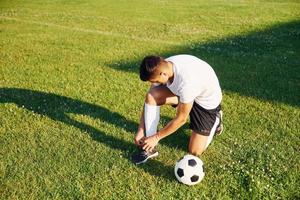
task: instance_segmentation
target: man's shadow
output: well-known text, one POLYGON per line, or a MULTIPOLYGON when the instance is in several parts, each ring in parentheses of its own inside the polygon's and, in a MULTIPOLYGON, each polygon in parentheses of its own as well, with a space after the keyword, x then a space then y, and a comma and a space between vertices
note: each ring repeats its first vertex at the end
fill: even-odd
MULTIPOLYGON (((138 124, 132 121, 127 120, 124 116, 100 106, 66 97, 57 95, 52 93, 48 93, 26 89, 14 88, 0 88, 0 103, 13 103, 20 107, 21 107, 39 114, 75 127, 87 133, 93 139, 104 144, 113 149, 121 150, 124 155, 123 158, 130 160, 131 158, 131 154, 136 150, 136 146, 132 143, 123 140, 112 136, 108 133, 101 131, 94 127, 76 120, 69 117, 70 113, 89 116, 92 118, 107 122, 119 128, 125 129, 125 131, 133 133, 136 131, 138 124)), ((173 173, 173 166, 167 166, 156 160, 151 160, 148 165, 138 165, 138 167, 151 174, 157 176, 161 176, 174 182, 173 173)))

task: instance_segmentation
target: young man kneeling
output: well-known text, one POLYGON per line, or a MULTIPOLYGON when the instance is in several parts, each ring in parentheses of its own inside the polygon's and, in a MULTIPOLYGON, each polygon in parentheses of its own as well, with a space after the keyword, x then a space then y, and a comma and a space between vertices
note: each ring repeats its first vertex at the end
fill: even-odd
POLYGON ((145 163, 150 158, 157 156, 158 153, 155 147, 160 140, 173 133, 185 123, 190 115, 190 126, 192 133, 190 138, 188 150, 190 154, 197 155, 201 155, 212 141, 214 135, 222 133, 222 115, 221 106, 222 94, 218 79, 214 71, 210 65, 194 56, 188 55, 177 55, 165 59, 158 56, 148 56, 144 58, 140 66, 140 80, 151 82, 150 90, 147 92, 144 106, 139 125, 138 130, 134 139, 136 145, 138 145, 140 150, 131 157, 135 164, 145 163), (177 108, 176 117, 169 122, 166 126, 157 132, 157 128, 159 121, 161 105, 171 105, 177 108))

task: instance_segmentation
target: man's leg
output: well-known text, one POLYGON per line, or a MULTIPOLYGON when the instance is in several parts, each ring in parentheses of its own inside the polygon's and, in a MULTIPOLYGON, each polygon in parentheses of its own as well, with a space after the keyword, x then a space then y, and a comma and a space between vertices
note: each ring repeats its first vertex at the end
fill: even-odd
MULTIPOLYGON (((178 104, 178 97, 173 94, 166 86, 157 86, 150 89, 146 96, 145 101, 144 107, 140 122, 140 127, 144 127, 144 135, 147 137, 154 135, 157 131, 157 127, 159 122, 160 114, 160 106, 166 104, 178 104)), ((143 150, 142 150, 137 153, 133 155, 132 159, 136 164, 140 164, 146 162, 149 158, 154 157, 158 155, 158 153, 156 150, 149 152, 147 152, 143 150)), ((137 144, 140 141, 136 141, 137 144)))
POLYGON ((190 153, 197 156, 202 154, 207 148, 211 142, 216 132, 218 125, 220 125, 219 107, 213 110, 206 110, 197 104, 195 102, 191 111, 190 116, 191 122, 190 127, 193 131, 192 134, 190 138, 189 147, 189 153, 190 153))
POLYGON ((139 141, 145 136, 150 136, 156 133, 159 120, 159 118, 160 106, 166 104, 177 105, 178 103, 178 97, 173 94, 166 86, 157 86, 152 88, 147 92, 147 93, 142 113, 141 114, 139 126, 138 131, 135 138, 135 142, 138 146, 139 145, 139 141), (145 127, 146 123, 148 125, 145 127))
POLYGON ((152 105, 156 105, 158 106, 166 104, 178 104, 178 97, 171 92, 165 85, 160 85, 151 88, 146 95, 145 102, 146 103, 152 105))
POLYGON ((154 87, 147 93, 145 101, 144 110, 144 116, 145 133, 146 137, 148 137, 154 135, 157 131, 157 127, 159 122, 160 114, 160 106, 166 104, 178 104, 178 98, 165 86, 157 86, 155 87, 154 87))
POLYGON ((188 151, 189 149, 189 153, 194 155, 197 156, 201 155, 205 150, 206 148, 206 144, 208 137, 209 136, 201 135, 193 131, 191 137, 190 136, 189 146, 188 151))
POLYGON ((216 131, 216 128, 220 121, 220 119, 216 117, 216 121, 210 132, 211 133, 207 136, 204 134, 198 133, 194 131, 192 133, 189 143, 189 153, 190 153, 197 156, 202 154, 207 148, 211 142, 213 138, 216 131))

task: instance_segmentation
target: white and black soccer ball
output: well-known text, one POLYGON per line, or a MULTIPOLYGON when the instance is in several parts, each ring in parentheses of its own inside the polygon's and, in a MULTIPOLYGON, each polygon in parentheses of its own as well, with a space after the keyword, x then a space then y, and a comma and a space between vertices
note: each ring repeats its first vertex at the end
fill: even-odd
POLYGON ((203 163, 201 159, 195 156, 191 155, 187 154, 189 155, 185 155, 184 157, 177 161, 174 169, 175 175, 179 182, 180 182, 187 185, 194 185, 200 182, 201 182, 204 177, 205 173, 204 171, 204 167, 203 163))

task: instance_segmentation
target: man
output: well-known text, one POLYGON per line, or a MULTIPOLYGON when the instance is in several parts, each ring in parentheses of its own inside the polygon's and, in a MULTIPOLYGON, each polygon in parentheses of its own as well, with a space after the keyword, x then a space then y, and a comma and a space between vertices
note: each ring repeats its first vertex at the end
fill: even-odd
POLYGON ((222 130, 222 122, 221 124, 222 113, 220 104, 222 99, 222 94, 218 79, 214 71, 209 64, 194 56, 188 55, 177 55, 165 59, 158 56, 148 56, 144 58, 140 66, 140 79, 143 81, 148 81, 152 84, 146 96, 145 102, 139 125, 138 130, 134 139, 135 143, 141 149, 131 157, 135 164, 145 163, 148 159, 159 155, 155 148, 160 140, 173 133, 185 123, 190 115, 190 127, 192 131, 188 149, 189 153, 197 156, 202 154, 211 142, 215 133, 220 134, 222 130), (161 105, 171 105, 177 108, 176 117, 172 120, 163 128, 157 132, 157 128, 159 121, 161 105))

